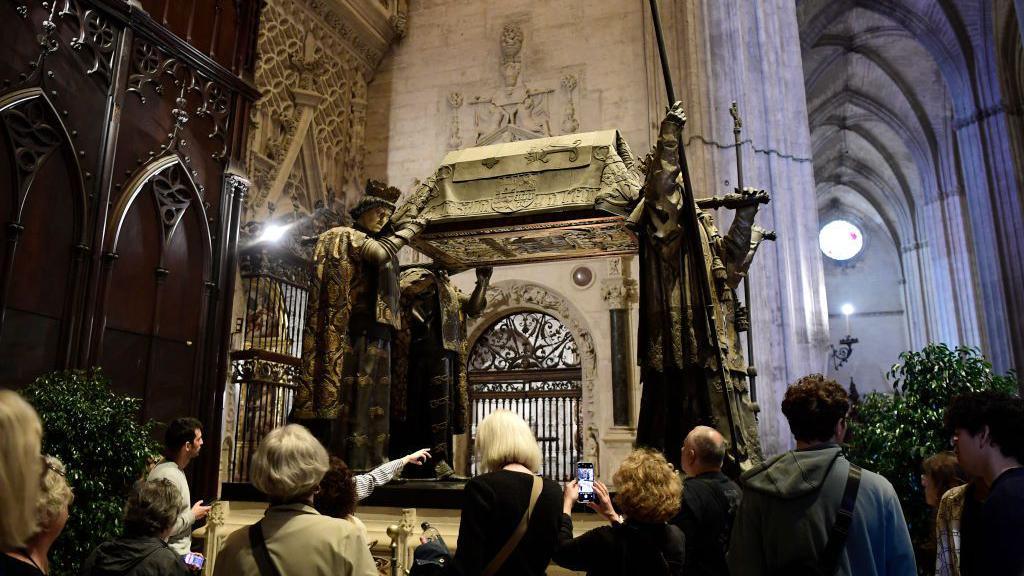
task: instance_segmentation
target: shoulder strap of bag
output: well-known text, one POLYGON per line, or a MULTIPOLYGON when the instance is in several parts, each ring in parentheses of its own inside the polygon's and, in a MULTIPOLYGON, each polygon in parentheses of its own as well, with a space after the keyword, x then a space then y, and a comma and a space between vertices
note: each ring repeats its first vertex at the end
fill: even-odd
POLYGON ((821 574, 832 575, 837 571, 841 552, 844 548, 852 521, 862 473, 862 468, 851 462, 841 505, 830 533, 828 542, 820 560, 821 574))
POLYGON ((531 494, 528 506, 515 530, 497 554, 486 567, 481 576, 493 576, 501 567, 517 546, 526 532, 534 508, 543 488, 543 479, 539 476, 534 476, 531 494))
POLYGON ((248 527, 248 535, 250 544, 257 566, 260 576, 280 576, 280 573, 269 554, 260 521, 248 527))

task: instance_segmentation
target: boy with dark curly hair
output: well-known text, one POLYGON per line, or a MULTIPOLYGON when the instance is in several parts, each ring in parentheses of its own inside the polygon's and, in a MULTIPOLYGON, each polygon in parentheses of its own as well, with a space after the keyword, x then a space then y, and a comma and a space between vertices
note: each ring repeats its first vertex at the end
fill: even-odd
POLYGON ((834 381, 818 373, 799 379, 786 392, 782 407, 796 441, 796 449, 785 453, 747 472, 741 479, 743 497, 733 525, 728 560, 731 573, 752 576, 774 574, 827 574, 869 576, 916 576, 917 572, 911 540, 899 501, 890 482, 881 476, 853 465, 843 455, 839 443, 846 433, 846 418, 850 405, 846 391, 834 381), (851 511, 851 516, 839 513, 844 509, 851 511))
POLYGON ((953 399, 945 414, 946 427, 952 432, 952 442, 959 462, 965 473, 988 487, 988 495, 984 502, 978 502, 973 498, 964 498, 960 528, 960 575, 965 576, 996 574, 1019 575, 1024 573, 1024 488, 1024 402, 1022 398, 994 391, 983 391, 959 395, 953 399))

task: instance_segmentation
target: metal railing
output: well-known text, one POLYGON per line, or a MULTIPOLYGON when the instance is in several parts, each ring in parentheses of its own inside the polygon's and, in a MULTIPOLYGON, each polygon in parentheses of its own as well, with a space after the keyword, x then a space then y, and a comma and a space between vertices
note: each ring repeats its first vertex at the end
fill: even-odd
POLYGON ((240 251, 240 268, 245 305, 241 318, 242 349, 230 352, 231 372, 229 386, 233 386, 234 427, 231 431, 233 440, 226 481, 240 483, 249 482, 250 458, 264 435, 274 428, 285 424, 292 407, 299 374, 303 330, 308 296, 308 261, 287 250, 272 251, 256 246, 240 251))
MULTIPOLYGON (((541 474, 556 481, 570 481, 575 475, 575 465, 582 453, 581 402, 582 396, 581 369, 529 370, 470 374, 471 438, 475 439, 478 424, 494 410, 503 409, 517 413, 529 424, 541 448, 542 459, 541 474)), ((471 456, 471 472, 478 475, 477 463, 471 456)))

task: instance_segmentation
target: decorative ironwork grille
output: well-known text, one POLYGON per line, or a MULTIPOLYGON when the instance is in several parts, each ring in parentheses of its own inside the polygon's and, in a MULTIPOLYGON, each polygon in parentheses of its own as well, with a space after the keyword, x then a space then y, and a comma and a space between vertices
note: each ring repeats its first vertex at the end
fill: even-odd
POLYGON ((300 363, 302 334, 308 299, 308 261, 291 252, 279 250, 272 253, 258 247, 252 247, 240 253, 240 270, 245 300, 245 308, 241 318, 242 349, 231 352, 231 381, 235 394, 235 415, 232 451, 227 471, 227 481, 232 482, 248 482, 251 456, 265 434, 274 428, 285 424, 293 403, 300 363))
POLYGON ((228 470, 228 482, 248 482, 251 457, 262 438, 271 430, 284 424, 291 410, 298 378, 299 359, 261 350, 241 350, 231 354, 231 384, 236 387, 235 406, 237 416, 234 429, 234 443, 228 470))
MULTIPOLYGON (((502 317, 490 326, 474 343, 468 362, 471 412, 471 446, 479 422, 494 410, 506 409, 521 415, 532 429, 540 445, 542 454, 542 474, 558 481, 570 481, 575 473, 575 463, 582 452, 583 438, 581 420, 582 374, 578 347, 570 331, 553 316, 540 312, 518 312, 502 317)), ((471 457, 471 473, 478 474, 476 461, 471 457)))

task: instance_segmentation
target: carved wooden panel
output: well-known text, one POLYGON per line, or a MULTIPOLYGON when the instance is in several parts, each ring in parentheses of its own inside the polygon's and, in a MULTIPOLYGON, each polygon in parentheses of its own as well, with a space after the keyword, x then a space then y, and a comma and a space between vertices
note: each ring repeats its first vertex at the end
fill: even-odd
POLYGON ((223 66, 237 73, 240 69, 236 65, 239 52, 246 49, 244 27, 252 11, 256 9, 259 0, 142 0, 143 7, 153 19, 195 48, 213 59, 223 66))
MULTIPOLYGON (((185 413, 201 418, 212 436, 219 436, 220 406, 227 366, 226 349, 234 273, 238 218, 248 182, 231 174, 244 155, 245 119, 258 93, 236 73, 250 64, 239 48, 253 45, 258 3, 213 0, 146 2, 150 15, 119 0, 12 1, 0 3, 0 29, 5 57, 0 60, 0 381, 19 387, 47 370, 102 365, 118 390, 143 399, 145 416, 165 421, 185 413)), ((195 471, 206 493, 213 493, 219 454, 214 449, 195 471)))

